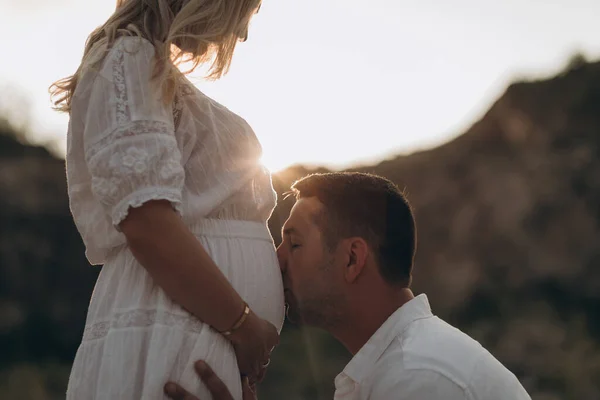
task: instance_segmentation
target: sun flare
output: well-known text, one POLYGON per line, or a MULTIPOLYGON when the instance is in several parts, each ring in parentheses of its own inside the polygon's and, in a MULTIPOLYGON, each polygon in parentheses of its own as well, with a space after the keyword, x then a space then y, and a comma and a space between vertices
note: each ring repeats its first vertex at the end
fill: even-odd
POLYGON ((268 154, 263 154, 260 160, 261 164, 265 166, 271 173, 276 173, 281 171, 295 163, 290 163, 290 160, 286 158, 283 154, 279 153, 270 153, 268 154))

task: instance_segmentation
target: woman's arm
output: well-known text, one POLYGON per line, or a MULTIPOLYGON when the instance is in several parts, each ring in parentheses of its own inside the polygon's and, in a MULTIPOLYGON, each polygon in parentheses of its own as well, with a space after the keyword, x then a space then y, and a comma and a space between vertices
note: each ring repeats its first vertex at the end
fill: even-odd
MULTIPOLYGON (((190 232, 168 201, 148 201, 139 208, 130 209, 127 218, 119 225, 126 238, 132 253, 160 287, 175 301, 204 322, 221 332, 229 330, 241 317, 245 309, 245 303, 216 265, 197 238, 190 232)), ((240 371, 253 379, 258 378, 269 358, 272 350, 279 341, 277 330, 273 325, 261 319, 251 311, 244 323, 227 338, 231 341, 235 350, 240 371)))
POLYGON ((138 208, 132 208, 124 221, 119 226, 126 237, 129 246, 133 254, 155 281, 170 297, 204 322, 222 332, 232 327, 241 316, 245 307, 245 303, 213 261, 197 238, 188 229, 168 201, 151 201, 138 208))

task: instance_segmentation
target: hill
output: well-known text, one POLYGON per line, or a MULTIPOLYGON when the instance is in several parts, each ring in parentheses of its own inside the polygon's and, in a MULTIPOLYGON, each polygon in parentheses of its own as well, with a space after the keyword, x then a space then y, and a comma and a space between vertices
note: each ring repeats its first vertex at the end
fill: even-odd
MULTIPOLYGON (((518 375, 535 399, 600 399, 600 179, 600 63, 580 63, 549 80, 514 83, 478 122, 462 135, 441 147, 407 156, 398 157, 358 170, 386 176, 405 189, 416 212, 419 240, 414 289, 428 294, 435 313, 472 335, 518 375)), ((6 123, 0 123, 0 360, 0 398, 46 399, 63 397, 68 370, 82 334, 87 306, 99 269, 89 266, 84 257, 83 246, 69 214, 63 162, 44 150, 18 141, 18 134, 6 123)), ((331 399, 333 378, 349 358, 341 346, 321 332, 287 326, 265 383, 261 388, 261 399, 331 399)), ((280 198, 294 180, 312 171, 296 166, 273 176, 280 198)), ((274 237, 279 242, 279 229, 291 206, 291 200, 281 200, 269 223, 274 237)))

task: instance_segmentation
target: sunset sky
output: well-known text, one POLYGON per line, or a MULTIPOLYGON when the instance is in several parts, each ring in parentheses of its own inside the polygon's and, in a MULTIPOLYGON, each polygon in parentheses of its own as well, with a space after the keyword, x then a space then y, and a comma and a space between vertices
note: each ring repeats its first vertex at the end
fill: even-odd
MULTIPOLYGON (((577 51, 592 59, 600 59, 600 0, 418 0, 265 0, 251 28, 248 42, 239 45, 230 74, 217 83, 204 82, 198 76, 192 80, 200 89, 246 119, 252 125, 263 145, 265 164, 275 170, 296 163, 323 164, 332 167, 344 167, 356 163, 369 163, 399 153, 406 153, 440 144, 463 132, 500 96, 508 84, 516 79, 548 77, 560 70, 577 51)), ((114 10, 115 0, 0 0, 0 109, 8 110, 27 122, 39 141, 53 141, 63 149, 68 116, 51 112, 47 88, 52 81, 74 72, 80 60, 84 42, 90 31, 103 22, 114 10)))

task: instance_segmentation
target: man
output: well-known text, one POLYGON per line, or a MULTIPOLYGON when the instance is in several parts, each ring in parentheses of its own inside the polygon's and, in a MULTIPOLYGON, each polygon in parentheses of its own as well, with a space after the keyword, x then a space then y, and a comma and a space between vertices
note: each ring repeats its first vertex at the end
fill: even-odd
MULTIPOLYGON (((358 173, 313 174, 296 182, 291 188, 297 200, 283 228, 283 239, 278 251, 290 321, 321 327, 331 333, 355 356, 335 380, 335 399, 408 400, 418 399, 437 400, 472 399, 491 400, 510 399, 525 400, 530 398, 515 376, 477 342, 432 314, 426 295, 414 296, 410 288, 416 241, 416 231, 412 211, 406 199, 393 183, 381 177, 358 173)), ((196 369, 217 400, 232 399, 224 385, 206 364, 199 362, 196 369)), ((165 389, 172 399, 195 399, 178 386, 169 383, 165 389)), ((245 398, 254 398, 254 392, 245 382, 245 398)))

